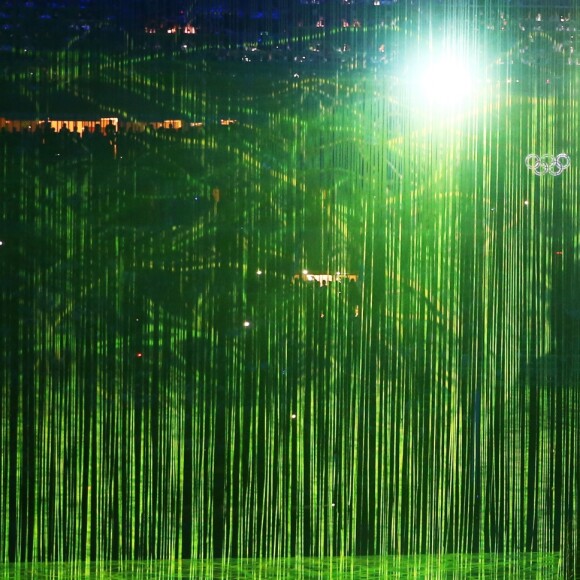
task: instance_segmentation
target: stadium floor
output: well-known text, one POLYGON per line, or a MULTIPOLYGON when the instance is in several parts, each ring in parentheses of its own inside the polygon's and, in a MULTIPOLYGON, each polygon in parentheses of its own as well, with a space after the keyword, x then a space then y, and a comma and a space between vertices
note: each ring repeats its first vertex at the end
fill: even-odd
POLYGON ((252 578, 256 579, 309 578, 395 579, 414 578, 505 578, 546 579, 562 577, 560 554, 548 553, 528 553, 509 555, 466 555, 382 557, 252 559, 212 560, 133 561, 90 563, 48 563, 0 565, 0 577, 7 579, 105 578, 114 580, 164 578, 226 579, 235 580, 252 578))

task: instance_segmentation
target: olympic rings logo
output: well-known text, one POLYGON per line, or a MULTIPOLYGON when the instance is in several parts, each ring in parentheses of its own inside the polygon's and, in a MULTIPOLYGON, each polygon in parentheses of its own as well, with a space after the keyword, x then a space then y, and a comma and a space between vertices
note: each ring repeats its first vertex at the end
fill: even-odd
POLYGON ((552 176, 560 176, 564 171, 570 167, 571 163, 570 157, 565 153, 561 153, 555 156, 550 154, 536 155, 538 154, 530 154, 525 158, 525 162, 528 169, 533 171, 536 175, 541 176, 548 174, 552 176))

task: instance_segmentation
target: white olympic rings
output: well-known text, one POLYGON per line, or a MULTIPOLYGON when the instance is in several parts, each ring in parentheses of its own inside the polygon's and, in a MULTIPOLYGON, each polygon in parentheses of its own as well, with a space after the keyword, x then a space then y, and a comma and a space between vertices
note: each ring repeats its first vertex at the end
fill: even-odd
POLYGON ((571 163, 569 155, 565 153, 561 153, 557 155, 546 154, 540 155, 534 154, 530 154, 525 158, 525 162, 528 169, 533 171, 536 175, 541 176, 548 174, 552 176, 560 176, 564 171, 570 167, 571 163))

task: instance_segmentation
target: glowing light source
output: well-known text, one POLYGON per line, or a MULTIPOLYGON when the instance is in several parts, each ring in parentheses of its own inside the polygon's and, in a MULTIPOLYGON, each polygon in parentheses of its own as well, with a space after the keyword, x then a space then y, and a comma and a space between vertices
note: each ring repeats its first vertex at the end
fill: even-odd
POLYGON ((417 88, 416 95, 422 102, 435 107, 453 108, 467 101, 475 92, 476 80, 476 66, 455 52, 450 51, 432 55, 430 58, 418 58, 411 69, 416 79, 417 88))

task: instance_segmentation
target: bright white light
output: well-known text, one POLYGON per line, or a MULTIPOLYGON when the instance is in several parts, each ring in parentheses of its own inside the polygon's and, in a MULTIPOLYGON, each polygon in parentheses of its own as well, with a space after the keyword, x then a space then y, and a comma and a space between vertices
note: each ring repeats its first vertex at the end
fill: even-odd
POLYGON ((421 91, 428 102, 438 106, 453 107, 463 102, 473 93, 475 84, 473 67, 466 61, 453 55, 443 55, 433 58, 428 61, 420 73, 420 79, 421 91))

